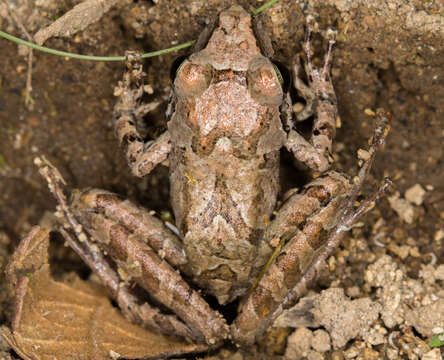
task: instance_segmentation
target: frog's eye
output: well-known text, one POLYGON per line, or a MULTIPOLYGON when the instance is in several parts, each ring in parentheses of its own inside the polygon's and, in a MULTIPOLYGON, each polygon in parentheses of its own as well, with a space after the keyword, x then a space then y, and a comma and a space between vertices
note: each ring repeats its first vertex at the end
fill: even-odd
POLYGON ((272 64, 275 70, 282 88, 284 93, 288 91, 291 84, 291 73, 288 68, 287 66, 280 62, 275 60, 272 60, 272 64))
POLYGON ((170 70, 170 75, 171 81, 175 82, 174 81, 178 72, 181 67, 186 61, 188 57, 186 54, 175 59, 172 64, 170 70))
POLYGON ((281 86, 282 87, 284 83, 283 77, 278 67, 275 63, 272 63, 274 69, 277 77, 281 86))
POLYGON ((266 105, 280 105, 283 100, 283 90, 282 85, 284 82, 282 75, 278 68, 265 57, 261 56, 257 56, 250 61, 247 76, 248 89, 251 97, 261 104, 266 105))
POLYGON ((197 96, 207 89, 212 79, 212 69, 211 65, 207 64, 199 64, 186 60, 181 63, 176 72, 176 76, 174 81, 174 85, 177 95, 181 97, 197 96))

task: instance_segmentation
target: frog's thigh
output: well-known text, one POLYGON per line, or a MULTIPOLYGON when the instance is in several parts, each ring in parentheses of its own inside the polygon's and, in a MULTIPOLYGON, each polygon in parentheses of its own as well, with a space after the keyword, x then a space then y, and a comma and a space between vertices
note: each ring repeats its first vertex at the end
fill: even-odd
POLYGON ((88 214, 98 214, 114 223, 123 227, 131 233, 139 235, 151 248, 157 252, 159 256, 166 259, 172 266, 180 266, 187 263, 186 255, 181 243, 178 239, 164 224, 161 220, 149 214, 149 211, 135 204, 128 200, 125 200, 116 194, 100 189, 73 190, 72 200, 72 209, 82 217, 88 217, 88 214))
POLYGON ((251 343, 255 341, 257 336, 264 331, 267 318, 281 303, 292 288, 296 285, 308 268, 313 259, 323 250, 324 241, 329 230, 337 224, 336 214, 350 188, 348 180, 341 174, 334 172, 330 172, 307 185, 302 192, 291 196, 284 204, 267 230, 265 240, 276 246, 283 239, 287 241, 285 246, 270 265, 254 290, 246 301, 232 328, 233 336, 238 343, 251 343))
MULTIPOLYGON (((135 280, 153 298, 170 309, 188 325, 197 335, 200 340, 212 345, 222 341, 228 334, 227 327, 222 317, 216 312, 212 310, 202 297, 187 284, 167 260, 166 253, 178 255, 171 250, 171 244, 165 245, 165 239, 172 242, 174 234, 170 233, 169 238, 158 238, 170 231, 159 224, 147 212, 128 201, 120 199, 117 195, 102 190, 90 189, 74 192, 71 205, 71 211, 84 228, 92 237, 93 242, 117 263, 120 276, 126 281, 135 280), (162 248, 156 253, 151 246, 152 243, 162 248)), ((174 256, 173 261, 179 261, 174 256)))

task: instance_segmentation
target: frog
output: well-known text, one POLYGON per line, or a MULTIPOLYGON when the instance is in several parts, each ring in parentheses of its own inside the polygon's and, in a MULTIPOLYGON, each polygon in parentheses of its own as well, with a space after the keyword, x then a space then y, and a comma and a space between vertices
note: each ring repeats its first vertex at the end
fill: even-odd
POLYGON ((390 115, 381 109, 376 112, 376 126, 367 155, 362 161, 358 175, 351 181, 349 176, 333 169, 332 147, 338 119, 337 99, 329 73, 334 36, 330 38, 322 70, 313 65, 310 53, 311 26, 308 21, 305 70, 307 83, 299 76, 302 69, 300 62, 293 66, 293 85, 306 102, 305 108, 294 116, 290 97, 278 65, 271 60, 273 53, 270 40, 264 33, 260 22, 240 6, 235 5, 221 12, 218 17, 198 39, 192 53, 183 60, 175 72, 167 114, 167 130, 155 140, 147 141, 138 133, 137 122, 158 104, 143 104, 144 74, 140 56, 132 51, 127 56, 127 69, 115 92, 119 98, 114 110, 114 124, 117 137, 133 175, 140 177, 148 176, 157 165, 168 162, 171 203, 176 225, 165 223, 148 210, 107 190, 89 188, 72 191, 70 199, 66 199, 62 187, 63 179, 55 167, 46 159, 36 162, 58 201, 58 212, 67 226, 61 232, 68 244, 76 251, 108 289, 110 294, 125 315, 139 324, 168 335, 177 335, 215 349, 228 341, 242 347, 256 343, 279 314, 297 301, 321 272, 329 255, 336 249, 347 231, 371 208, 390 183, 389 179, 356 207, 357 199, 377 152, 384 144, 389 128, 390 115), (301 188, 290 191, 280 199, 280 150, 285 147, 294 159, 313 171, 313 179, 301 188), (220 306, 239 301, 238 313, 231 323, 209 305, 208 297, 214 297, 220 306), (311 136, 308 140, 297 131, 296 123, 313 117, 311 136), (132 291, 133 283, 145 290, 148 300, 140 300, 132 291))

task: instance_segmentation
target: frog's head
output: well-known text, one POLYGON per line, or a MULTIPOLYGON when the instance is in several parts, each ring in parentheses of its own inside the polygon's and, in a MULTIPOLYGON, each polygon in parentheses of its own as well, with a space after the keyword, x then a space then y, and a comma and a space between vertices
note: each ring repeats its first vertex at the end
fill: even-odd
POLYGON ((219 14, 218 24, 211 35, 206 46, 203 51, 208 57, 213 67, 218 70, 247 71, 249 62, 256 56, 261 55, 261 51, 258 45, 252 26, 252 16, 240 6, 233 6, 219 14))
POLYGON ((209 87, 213 80, 227 79, 231 75, 237 79, 244 78, 251 96, 259 103, 266 105, 279 105, 282 101, 283 96, 282 83, 282 78, 277 67, 267 58, 273 54, 270 42, 258 29, 253 30, 252 16, 240 6, 233 6, 219 14, 218 21, 209 36, 205 30, 197 42, 194 53, 185 60, 176 72, 175 87, 178 97, 195 97, 200 95, 209 87))

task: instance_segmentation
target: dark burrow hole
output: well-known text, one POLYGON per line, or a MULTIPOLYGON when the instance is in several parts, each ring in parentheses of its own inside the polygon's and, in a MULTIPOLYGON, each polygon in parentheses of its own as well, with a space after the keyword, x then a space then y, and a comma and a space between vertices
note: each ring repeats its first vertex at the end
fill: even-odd
POLYGON ((293 155, 285 149, 281 149, 280 174, 280 192, 279 199, 282 199, 282 195, 288 191, 295 188, 301 189, 304 185, 311 181, 310 171, 307 167, 295 159, 293 155))
POLYGON ((239 298, 230 303, 229 303, 225 305, 220 305, 215 297, 211 296, 212 295, 208 295, 204 297, 206 301, 207 301, 211 308, 221 313, 222 315, 226 320, 228 324, 230 324, 234 321, 238 314, 238 309, 240 300, 239 298))
POLYGON ((49 250, 48 249, 49 257, 49 261, 51 273, 57 281, 58 280, 64 277, 71 272, 75 272, 82 280, 88 280, 92 272, 91 270, 83 261, 69 246, 65 246, 65 241, 61 234, 55 231, 51 231, 50 235, 49 250))
POLYGON ((425 341, 425 339, 423 335, 414 327, 416 326, 412 326, 411 329, 414 336, 415 337, 421 339, 425 341))

